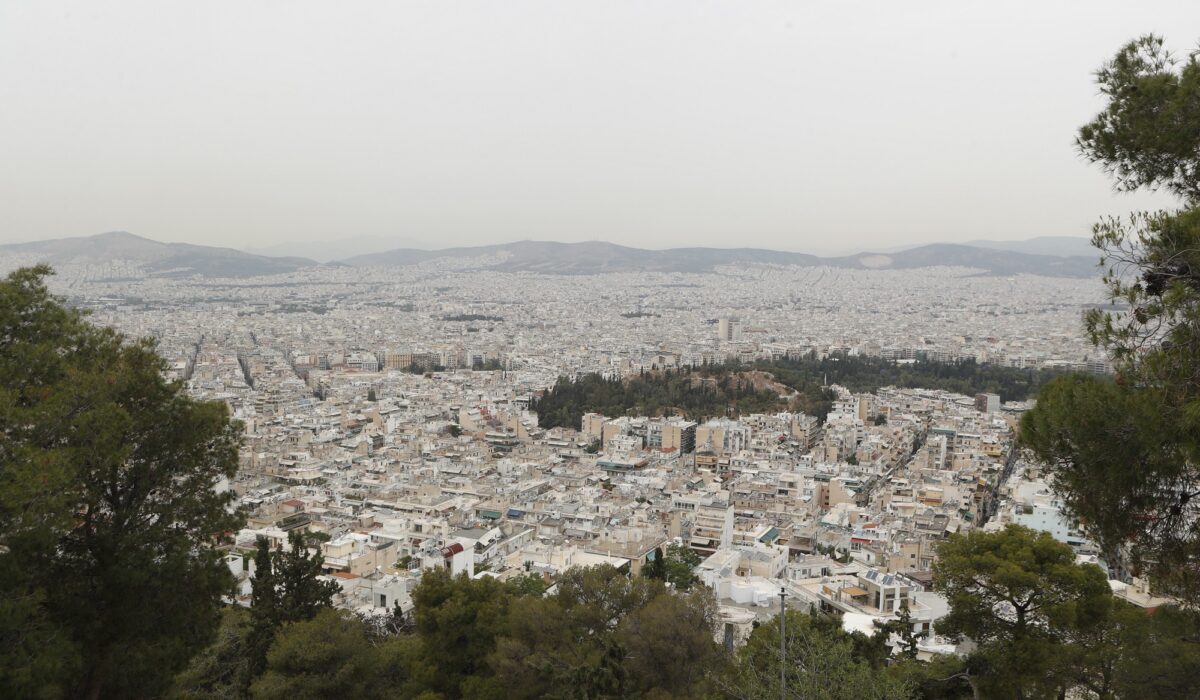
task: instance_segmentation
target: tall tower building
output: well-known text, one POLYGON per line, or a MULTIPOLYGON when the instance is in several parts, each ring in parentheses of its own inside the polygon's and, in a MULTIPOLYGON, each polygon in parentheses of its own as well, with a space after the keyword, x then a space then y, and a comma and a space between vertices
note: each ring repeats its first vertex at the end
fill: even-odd
POLYGON ((741 325, 740 319, 732 318, 720 318, 718 321, 718 339, 722 341, 734 341, 740 339, 741 325))

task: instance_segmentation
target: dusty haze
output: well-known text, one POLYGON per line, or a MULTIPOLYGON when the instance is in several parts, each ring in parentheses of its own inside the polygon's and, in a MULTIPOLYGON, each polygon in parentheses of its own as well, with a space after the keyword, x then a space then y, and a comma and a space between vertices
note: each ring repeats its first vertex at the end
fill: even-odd
POLYGON ((264 249, 291 241, 392 240, 408 245, 474 245, 522 239, 603 240, 645 247, 746 245, 817 252, 885 247, 909 243, 1085 234, 1098 215, 1169 204, 1165 196, 1113 196, 1107 177, 1075 155, 1072 134, 1102 105, 1090 74, 1126 41, 1146 32, 1159 32, 1180 53, 1196 47, 1200 18, 1195 2, 977 3, 619 2, 240 2, 45 2, 0 5, 0 243, 122 230, 161 240, 264 249))

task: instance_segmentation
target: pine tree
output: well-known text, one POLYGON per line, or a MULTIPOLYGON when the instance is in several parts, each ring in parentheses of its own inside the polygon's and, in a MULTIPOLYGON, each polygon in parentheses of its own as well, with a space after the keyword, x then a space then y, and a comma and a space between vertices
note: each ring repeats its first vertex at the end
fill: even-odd
POLYGON ((44 283, 49 267, 17 270, 0 283, 0 602, 0 637, 9 651, 0 662, 0 694, 23 696, 21 682, 54 686, 79 697, 158 695, 193 654, 210 642, 219 625, 221 599, 231 591, 233 580, 216 545, 243 520, 228 508, 235 495, 214 487, 236 473, 240 431, 223 403, 192 401, 180 385, 164 380, 166 365, 150 340, 131 341, 112 330, 97 328, 49 294, 44 283), (22 655, 32 651, 31 670, 48 669, 51 675, 39 682, 20 668, 22 655))
POLYGON ((323 566, 323 557, 320 553, 310 554, 300 530, 289 532, 289 549, 285 552, 281 545, 272 550, 267 538, 259 538, 256 545, 255 570, 252 586, 251 626, 247 645, 249 660, 247 667, 250 676, 244 680, 244 688, 266 668, 268 652, 280 628, 286 623, 310 620, 321 610, 332 606, 334 597, 339 589, 336 583, 319 579, 323 566))

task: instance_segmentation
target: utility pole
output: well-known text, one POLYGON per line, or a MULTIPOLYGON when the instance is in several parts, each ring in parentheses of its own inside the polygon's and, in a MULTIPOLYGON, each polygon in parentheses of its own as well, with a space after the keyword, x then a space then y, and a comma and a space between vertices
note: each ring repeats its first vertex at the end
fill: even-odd
POLYGON ((786 700, 787 696, 786 689, 786 644, 785 629, 786 607, 786 592, 785 587, 781 585, 779 595, 781 603, 780 614, 780 648, 781 652, 780 671, 781 683, 780 696, 781 700, 786 700))

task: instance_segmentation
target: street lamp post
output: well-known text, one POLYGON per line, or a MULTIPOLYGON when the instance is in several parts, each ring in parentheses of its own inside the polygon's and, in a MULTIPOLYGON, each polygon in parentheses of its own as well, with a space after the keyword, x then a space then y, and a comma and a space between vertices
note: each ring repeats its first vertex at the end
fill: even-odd
POLYGON ((785 587, 781 585, 779 595, 781 603, 780 612, 780 648, 781 652, 780 667, 780 678, 781 682, 780 695, 781 700, 786 700, 787 696, 786 689, 786 643, 785 630, 786 608, 786 592, 785 587))

